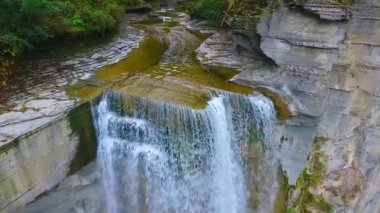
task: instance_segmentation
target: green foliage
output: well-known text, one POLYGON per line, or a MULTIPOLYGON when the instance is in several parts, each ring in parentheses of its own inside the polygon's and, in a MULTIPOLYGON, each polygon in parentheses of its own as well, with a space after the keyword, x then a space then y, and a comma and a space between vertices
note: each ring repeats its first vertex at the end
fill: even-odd
MULTIPOLYGON (((26 41, 12 34, 8 33, 6 34, 0 35, 0 79, 2 79, 0 83, 0 89, 7 86, 7 82, 6 81, 5 82, 6 76, 11 72, 6 68, 13 64, 13 58, 21 53, 25 47, 29 46, 30 44, 26 41)), ((2 99, 0 96, 0 100, 2 99)))
POLYGON ((203 19, 207 20, 211 22, 218 23, 222 18, 223 12, 226 8, 228 4, 228 0, 199 0, 196 5, 192 12, 192 16, 193 15, 203 19))
POLYGON ((108 31, 115 27, 118 20, 122 15, 126 6, 132 5, 140 2, 142 0, 46 0, 0 0, 0 58, 1 62, 0 67, 0 71, 5 70, 6 66, 11 59, 20 55, 25 51, 42 42, 45 42, 55 38, 77 37, 92 33, 99 33, 103 35, 108 31))
POLYGON ((318 174, 315 174, 311 172, 306 169, 305 169, 298 178, 296 182, 296 188, 300 189, 307 188, 311 186, 315 186, 320 182, 321 178, 322 177, 318 174))
POLYGON ((23 51, 25 47, 29 47, 30 45, 26 40, 16 36, 14 34, 10 33, 8 33, 0 35, 0 59, 7 57, 13 57, 18 55, 23 51))
POLYGON ((144 2, 141 0, 118 0, 119 3, 123 5, 130 6, 136 5, 144 2))
POLYGON ((285 211, 285 213, 297 213, 296 209, 292 207, 291 208, 287 208, 285 211))
POLYGON ((0 3, 0 26, 1 28, 0 35, 2 47, 10 45, 15 51, 16 55, 20 54, 26 49, 30 48, 34 44, 40 43, 56 37, 63 37, 69 35, 76 36, 80 36, 91 33, 103 33, 114 28, 118 19, 122 14, 126 5, 130 5, 141 2, 139 0, 44 0, 2 0, 0 3))
POLYGON ((311 208, 316 209, 320 212, 332 212, 332 206, 324 200, 322 196, 313 194, 310 192, 310 188, 316 186, 321 180, 322 174, 317 173, 320 171, 315 171, 311 169, 305 169, 301 174, 297 180, 296 184, 296 188, 300 190, 300 193, 290 209, 296 209, 297 211, 302 213, 307 212, 311 212, 310 210, 311 208))
POLYGON ((209 21, 213 23, 225 24, 231 16, 235 19, 241 19, 245 20, 249 19, 254 20, 258 19, 263 12, 267 9, 271 9, 279 7, 280 1, 278 0, 198 0, 192 12, 192 15, 209 21))

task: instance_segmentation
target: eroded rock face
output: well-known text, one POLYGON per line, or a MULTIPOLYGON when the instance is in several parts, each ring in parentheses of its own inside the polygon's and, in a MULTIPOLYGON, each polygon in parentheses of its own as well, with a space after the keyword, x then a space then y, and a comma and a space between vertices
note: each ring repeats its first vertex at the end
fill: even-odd
MULTIPOLYGON (((380 155, 375 151, 379 140, 377 129, 379 122, 373 119, 378 118, 379 98, 379 64, 380 60, 378 35, 380 31, 376 27, 380 22, 375 18, 379 13, 372 8, 377 5, 376 1, 360 1, 351 8, 352 18, 347 21, 325 21, 322 14, 319 21, 315 16, 302 13, 296 15, 291 11, 283 8, 274 14, 267 25, 269 29, 267 34, 263 34, 262 47, 264 53, 275 60, 281 70, 288 70, 288 65, 301 66, 309 65, 311 69, 306 72, 298 71, 315 80, 315 84, 323 84, 325 89, 317 92, 321 97, 319 105, 320 114, 311 115, 318 120, 317 134, 329 137, 332 143, 323 148, 329 157, 327 175, 321 186, 337 179, 335 195, 341 199, 327 199, 335 206, 338 211, 344 211, 353 210, 361 212, 371 209, 378 209, 379 205, 376 196, 368 200, 368 194, 374 195, 380 193, 370 184, 376 182, 378 167, 372 159, 378 159, 380 155), (279 27, 277 39, 288 40, 287 31, 281 31, 281 28, 289 29, 287 25, 292 25, 292 39, 301 40, 297 42, 287 42, 287 45, 280 46, 277 42, 267 43, 268 39, 273 39, 270 30, 273 26, 279 27), (277 14, 286 11, 285 16, 303 16, 301 23, 308 22, 307 26, 298 23, 290 18, 282 18, 280 26, 276 25, 277 14), (346 153, 353 153, 352 158, 357 160, 357 166, 352 167, 350 162, 345 160, 346 153), (313 32, 314 27, 319 30, 316 36, 308 36, 307 32, 313 32), (315 40, 315 45, 304 44, 305 39, 315 40), (324 57, 327 49, 330 51, 328 56, 324 57), (310 58, 308 52, 313 52, 310 58), (330 43, 324 41, 325 37, 330 43), (315 21, 305 21, 313 19, 315 21)), ((306 96, 315 96, 311 92, 304 91, 306 96)))
POLYGON ((42 131, 20 140, 18 148, 12 148, 7 151, 0 154, 2 164, 0 169, 2 180, 0 187, 1 192, 0 207, 1 211, 9 211, 34 199, 34 197, 44 191, 49 189, 62 180, 69 169, 67 165, 75 155, 75 148, 78 142, 78 138, 74 137, 70 137, 71 132, 67 120, 62 120, 42 131))
POLYGON ((278 66, 283 70, 290 71, 307 78, 313 76, 317 76, 326 75, 336 60, 338 53, 338 47, 343 41, 346 30, 346 22, 328 22, 316 19, 315 17, 306 15, 302 12, 297 10, 291 10, 287 8, 282 8, 277 11, 269 18, 263 19, 258 25, 259 33, 262 37, 261 43, 260 47, 267 56, 273 59, 278 66))
POLYGON ((350 7, 351 2, 347 1, 344 2, 346 3, 340 4, 336 3, 335 4, 333 0, 327 0, 323 1, 319 0, 294 0, 293 4, 298 6, 304 10, 312 14, 314 14, 325 20, 334 21, 347 20, 351 18, 352 14, 350 7))
MULTIPOLYGON (((331 203, 337 212, 377 212, 380 208, 380 188, 377 184, 380 180, 380 144, 380 100, 379 96, 380 46, 379 24, 380 16, 379 2, 375 0, 360 0, 354 5, 349 7, 309 2, 292 9, 283 6, 272 14, 262 17, 257 26, 258 32, 261 36, 260 47, 263 53, 275 62, 276 66, 261 62, 257 63, 251 56, 253 66, 246 66, 247 57, 240 55, 232 42, 229 50, 235 58, 216 53, 206 55, 201 52, 221 49, 220 45, 215 48, 213 41, 206 41, 197 54, 208 59, 202 59, 206 63, 233 64, 242 71, 232 81, 253 87, 263 86, 275 91, 288 103, 294 115, 286 121, 278 123, 275 139, 280 146, 279 156, 282 165, 289 177, 290 184, 294 184, 306 161, 306 157, 311 150, 311 144, 315 135, 325 136, 330 140, 321 148, 327 157, 327 174, 314 193, 322 194, 327 201, 331 203)), ((233 36, 237 44, 247 44, 247 40, 241 42, 242 37, 233 36)))
POLYGON ((0 212, 14 212, 16 208, 24 205, 34 200, 38 195, 49 190, 63 180, 67 175, 75 172, 90 161, 94 160, 96 152, 96 148, 95 131, 92 122, 90 109, 90 105, 86 104, 74 110, 70 113, 59 117, 35 131, 21 137, 6 146, 1 147, 0 152, 0 212), (85 153, 79 153, 84 150, 80 150, 85 146, 85 153))
POLYGON ((46 212, 83 212, 90 213, 103 212, 105 203, 101 196, 102 192, 102 185, 100 179, 101 172, 99 170, 98 166, 95 161, 94 161, 82 169, 77 173, 67 178, 54 189, 54 191, 50 192, 45 196, 43 196, 38 200, 27 205, 21 209, 17 210, 21 212, 38 213, 42 210, 46 212))

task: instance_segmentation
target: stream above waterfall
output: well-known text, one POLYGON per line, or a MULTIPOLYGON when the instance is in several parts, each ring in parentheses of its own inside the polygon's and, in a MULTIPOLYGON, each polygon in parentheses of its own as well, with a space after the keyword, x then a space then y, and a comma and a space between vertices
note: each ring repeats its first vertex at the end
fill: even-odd
POLYGON ((101 68, 89 79, 81 81, 67 90, 70 95, 86 100, 90 100, 100 95, 104 88, 112 88, 112 90, 131 93, 138 96, 147 96, 156 99, 194 108, 201 109, 206 107, 209 96, 206 90, 213 89, 218 89, 243 94, 248 94, 252 92, 251 88, 239 85, 229 82, 232 77, 238 73, 236 70, 224 67, 207 67, 202 65, 195 57, 195 51, 199 46, 210 34, 188 29, 185 25, 188 20, 188 15, 178 12, 164 12, 162 16, 171 18, 161 22, 159 17, 147 17, 147 19, 133 23, 132 26, 145 31, 145 38, 139 45, 139 47, 131 51, 126 58, 114 64, 101 68))

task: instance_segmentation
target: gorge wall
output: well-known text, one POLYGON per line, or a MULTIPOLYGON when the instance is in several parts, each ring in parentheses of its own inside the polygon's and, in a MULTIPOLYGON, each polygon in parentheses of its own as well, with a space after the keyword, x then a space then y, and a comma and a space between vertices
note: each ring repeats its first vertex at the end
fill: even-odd
MULTIPOLYGON (((380 212, 380 189, 379 185, 380 171, 380 121, 379 76, 380 66, 380 2, 376 0, 358 0, 354 5, 346 7, 332 4, 327 1, 311 1, 283 6, 263 16, 256 25, 258 35, 234 31, 230 33, 234 41, 229 44, 233 46, 235 42, 237 46, 231 54, 240 55, 240 59, 233 59, 237 63, 228 63, 243 71, 232 81, 254 87, 266 87, 278 93, 289 105, 292 115, 290 119, 277 124, 276 139, 280 147, 280 161, 289 178, 289 183, 295 185, 298 176, 310 159, 314 137, 324 137, 328 140, 319 148, 323 154, 326 173, 319 183, 310 188, 311 193, 321 196, 332 205, 337 212, 380 212), (260 50, 277 65, 263 63, 255 66, 248 66, 246 54, 241 53, 260 50)), ((216 49, 217 39, 224 39, 215 37, 199 47, 198 54, 205 58, 204 63, 226 63, 215 55, 205 54, 205 50, 216 49)))
POLYGON ((32 201, 39 195, 49 190, 66 178, 66 176, 74 173, 94 159, 96 154, 96 144, 95 131, 93 127, 89 103, 82 105, 63 115, 49 123, 27 134, 20 137, 8 145, 1 147, 0 154, 0 193, 0 212, 14 212, 16 207, 22 206, 32 201))

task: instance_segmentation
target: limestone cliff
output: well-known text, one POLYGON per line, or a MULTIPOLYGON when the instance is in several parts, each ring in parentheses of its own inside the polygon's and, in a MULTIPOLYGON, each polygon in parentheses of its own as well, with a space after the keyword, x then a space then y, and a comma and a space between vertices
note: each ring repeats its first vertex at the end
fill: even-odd
POLYGON ((380 212, 380 189, 378 185, 380 180, 380 110, 380 83, 380 4, 379 0, 360 0, 351 6, 342 6, 320 1, 309 1, 305 3, 285 4, 271 13, 264 15, 256 25, 259 41, 255 40, 257 35, 236 33, 232 30, 231 34, 234 41, 225 42, 223 36, 215 35, 207 40, 198 50, 198 56, 205 64, 223 64, 238 68, 242 71, 233 81, 254 87, 266 87, 278 93, 289 105, 292 112, 291 118, 286 121, 278 123, 275 139, 279 146, 279 159, 289 178, 289 183, 295 185, 297 179, 304 168, 315 137, 322 136, 329 139, 319 148, 325 155, 326 172, 321 181, 311 189, 312 194, 320 195, 333 206, 336 212, 380 212), (248 54, 241 54, 255 49, 258 43, 262 52, 276 64, 266 63, 256 57, 247 62, 248 54), (223 58, 227 50, 230 55, 227 61, 223 58), (230 45, 227 49, 221 45, 230 45))
POLYGON ((95 131, 92 122, 90 107, 88 103, 75 108, 69 112, 64 114, 51 122, 32 131, 18 138, 11 143, 1 147, 0 152, 0 212, 16 212, 17 207, 23 206, 32 201, 38 196, 54 187, 68 176, 75 173, 82 167, 95 159, 96 151, 96 147, 95 131))

